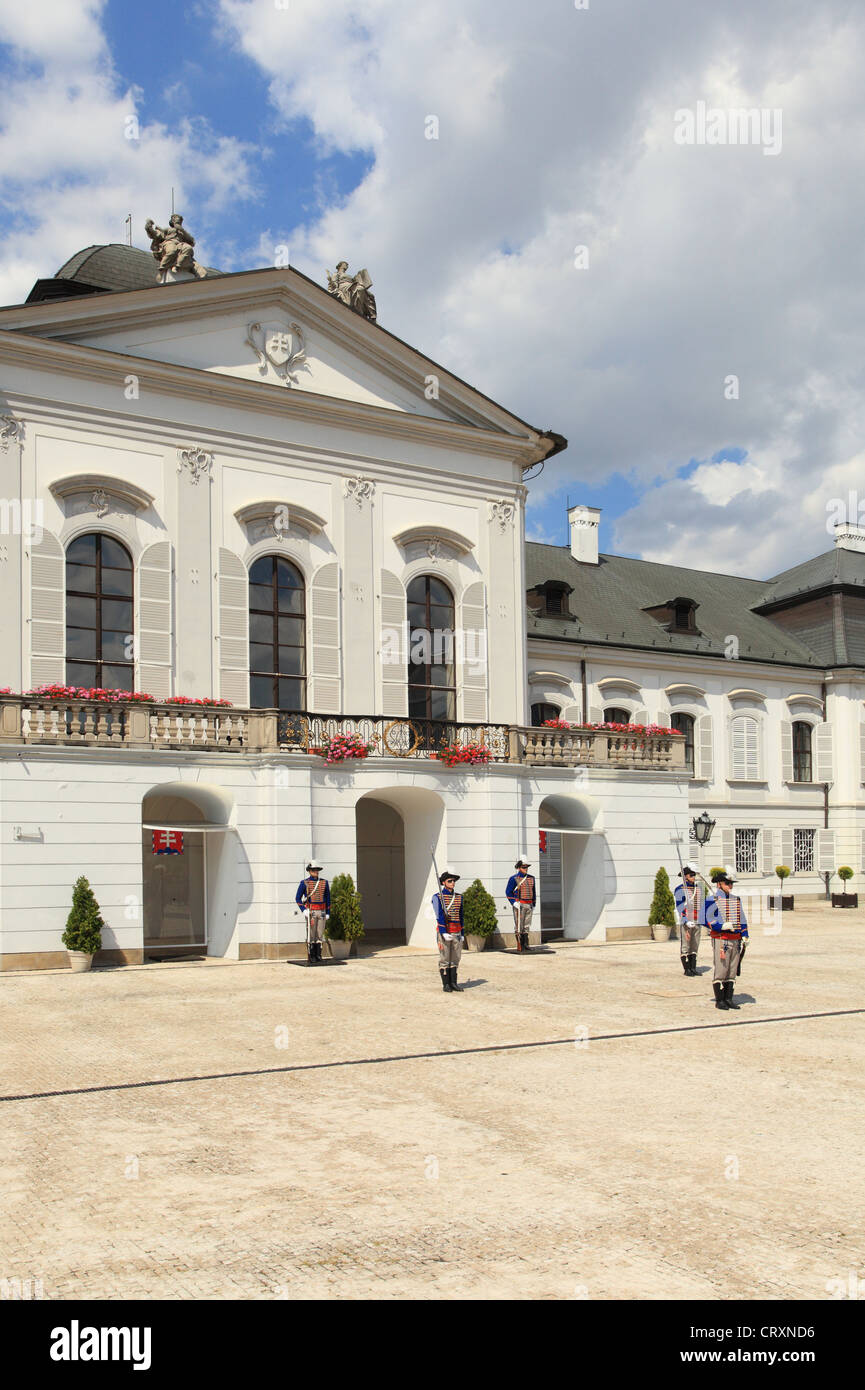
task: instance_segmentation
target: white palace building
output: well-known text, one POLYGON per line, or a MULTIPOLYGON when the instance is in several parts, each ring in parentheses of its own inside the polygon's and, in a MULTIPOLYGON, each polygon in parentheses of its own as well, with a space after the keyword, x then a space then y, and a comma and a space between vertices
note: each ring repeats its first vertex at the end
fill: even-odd
POLYGON ((112 245, 85 249, 0 319, 0 968, 65 966, 61 937, 77 876, 89 878, 104 916, 103 958, 128 964, 185 953, 263 960, 302 954, 304 932, 294 893, 309 856, 359 884, 366 927, 378 939, 434 948, 432 860, 491 888, 507 935, 504 886, 521 851, 539 870, 543 930, 600 943, 644 930, 657 866, 677 867, 675 840, 704 809, 718 824, 703 863, 732 863, 752 887, 767 888, 775 862, 794 866, 793 890, 816 896, 839 863, 863 868, 865 733, 865 543, 855 527, 839 533, 834 551, 764 583, 597 554, 597 513, 573 508, 571 548, 524 543, 525 472, 567 447, 561 436, 533 428, 387 332, 349 295, 323 289, 293 269, 170 275, 159 284, 151 253, 112 245), (677 726, 679 734, 544 727, 549 719, 677 726), (488 763, 448 765, 435 755, 442 745, 481 745, 488 763), (322 753, 341 734, 363 741, 369 756, 328 763, 322 753), (70 688, 137 691, 151 698, 113 703, 63 693, 70 688), (455 633, 452 645, 423 647, 428 632, 455 633))

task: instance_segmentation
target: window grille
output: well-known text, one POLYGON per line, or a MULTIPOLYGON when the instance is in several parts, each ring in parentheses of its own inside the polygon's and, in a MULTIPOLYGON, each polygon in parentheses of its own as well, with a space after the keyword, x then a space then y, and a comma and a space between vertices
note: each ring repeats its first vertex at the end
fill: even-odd
POLYGON ((757 856, 758 828, 736 828, 735 833, 735 869, 738 874, 756 873, 758 868, 757 856))
POLYGON ((794 829, 793 868, 795 873, 809 873, 814 872, 815 866, 814 857, 816 832, 812 829, 794 829))

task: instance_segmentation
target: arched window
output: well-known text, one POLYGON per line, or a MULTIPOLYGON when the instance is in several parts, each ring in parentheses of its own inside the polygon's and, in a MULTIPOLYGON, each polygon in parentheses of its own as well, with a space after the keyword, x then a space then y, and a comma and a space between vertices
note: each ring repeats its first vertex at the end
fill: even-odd
POLYGON ((66 550, 66 680, 69 685, 131 691, 134 685, 133 630, 133 563, 129 551, 115 539, 101 533, 90 533, 74 539, 66 550))
POLYGON ((676 729, 685 735, 685 769, 693 774, 695 769, 695 750, 694 741, 695 717, 686 713, 676 712, 671 715, 671 727, 676 729))
POLYGON ((793 744, 793 781, 798 782, 805 782, 810 783, 812 779, 812 726, 806 721, 795 721, 792 726, 793 744))
POLYGON ((531 705, 531 718, 533 727, 539 727, 543 725, 545 721, 557 719, 561 718, 562 711, 556 706, 548 703, 536 703, 531 705))
POLYGON ((605 723, 619 723, 626 724, 631 722, 631 717, 628 711, 619 707, 606 707, 603 712, 603 719, 605 723))
POLYGON ((306 709, 306 674, 305 589, 303 577, 297 568, 281 556, 266 555, 254 562, 249 573, 250 698, 252 707, 299 711, 306 709))
POLYGON ((454 721, 456 717, 455 658, 454 649, 454 597, 442 580, 432 576, 418 576, 409 583, 407 593, 410 636, 408 674, 409 718, 454 721))

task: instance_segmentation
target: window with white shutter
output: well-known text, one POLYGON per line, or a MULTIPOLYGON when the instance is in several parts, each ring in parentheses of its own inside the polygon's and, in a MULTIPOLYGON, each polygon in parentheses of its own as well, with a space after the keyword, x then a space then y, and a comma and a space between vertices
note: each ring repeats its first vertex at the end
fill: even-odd
POLYGON ((65 563, 64 552, 59 540, 51 533, 43 528, 40 542, 31 546, 30 682, 34 685, 65 683, 65 646, 64 623, 65 585, 64 580, 65 563))
POLYGON ((324 713, 342 713, 341 684, 340 583, 339 565, 334 561, 320 567, 314 576, 311 587, 312 666, 310 709, 324 713))
POLYGON ((488 703, 488 659, 486 635, 485 585, 477 581, 467 587, 462 598, 462 647, 459 677, 459 690, 462 718, 468 722, 486 722, 488 703))
POLYGON ((697 775, 702 779, 712 782, 714 774, 713 718, 708 714, 700 717, 698 721, 696 746, 697 760, 697 775))
POLYGON ((240 707, 249 707, 249 613, 250 599, 248 574, 242 559, 226 548, 221 546, 218 553, 218 576, 219 648, 218 656, 220 697, 240 707))
POLYGON ((136 628, 138 636, 138 676, 135 688, 151 693, 160 700, 172 694, 172 547, 169 541, 159 541, 145 548, 140 560, 137 589, 138 609, 136 628))
POLYGON ((731 779, 736 780, 760 780, 760 747, 759 742, 760 732, 758 720, 749 716, 735 716, 731 723, 731 779))
POLYGON ((817 832, 817 868, 819 873, 832 872, 837 868, 835 854, 835 831, 827 828, 820 828, 817 832))
POLYGON ((405 717, 408 713, 408 644, 407 605, 405 588, 398 576, 384 568, 381 572, 380 623, 380 655, 382 690, 382 714, 393 718, 405 717))
POLYGON ((833 732, 831 724, 826 721, 817 725, 815 730, 817 781, 821 783, 832 783, 834 779, 833 754, 833 732))
POLYGON ((770 827, 764 827, 760 833, 762 869, 763 875, 770 875, 774 872, 774 868, 777 861, 775 857, 775 831, 770 827))

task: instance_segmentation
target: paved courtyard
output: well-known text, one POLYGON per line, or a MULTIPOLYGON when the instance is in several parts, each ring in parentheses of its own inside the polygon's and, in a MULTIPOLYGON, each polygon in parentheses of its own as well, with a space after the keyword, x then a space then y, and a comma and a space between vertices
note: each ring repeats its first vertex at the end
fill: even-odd
POLYGON ((865 913, 819 907, 786 915, 780 936, 755 934, 740 979, 738 1014, 714 1010, 705 944, 699 981, 682 976, 675 942, 592 947, 560 942, 529 959, 492 951, 464 957, 461 996, 443 995, 432 956, 406 949, 313 969, 286 963, 210 963, 0 976, 2 1080, 1 1101, 0 1279, 41 1280, 45 1298, 662 1298, 826 1298, 828 1281, 864 1275, 865 1150, 862 1108, 865 913))

